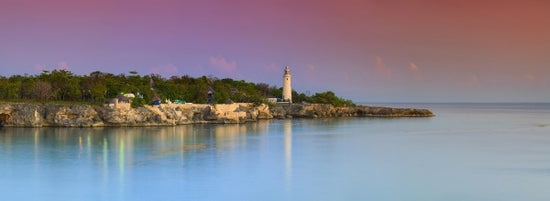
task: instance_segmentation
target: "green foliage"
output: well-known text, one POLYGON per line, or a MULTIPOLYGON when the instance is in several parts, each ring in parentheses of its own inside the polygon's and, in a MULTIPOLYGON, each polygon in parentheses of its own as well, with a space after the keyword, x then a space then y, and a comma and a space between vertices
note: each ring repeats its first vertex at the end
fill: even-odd
POLYGON ((131 107, 134 108, 142 107, 142 106, 146 105, 146 103, 144 99, 142 98, 136 97, 138 98, 134 98, 131 102, 131 107))
MULTIPOLYGON (((282 88, 262 83, 255 84, 243 80, 221 79, 210 76, 204 76, 196 78, 186 75, 179 77, 174 75, 168 79, 164 78, 159 75, 151 75, 141 76, 135 71, 129 71, 130 75, 121 74, 117 75, 97 71, 81 76, 66 70, 45 71, 38 75, 28 76, 14 75, 8 78, 0 76, 0 99, 9 100, 17 100, 67 102, 84 102, 101 105, 107 102, 121 93, 128 93, 141 94, 142 98, 136 97, 132 103, 132 107, 138 107, 151 103, 152 98, 156 95, 163 100, 182 100, 193 103, 206 103, 209 87, 214 91, 214 104, 221 104, 229 102, 245 102, 257 105, 265 103, 268 96, 282 97, 282 88)), ((293 101, 297 103, 324 103, 336 106, 350 106, 354 105, 351 101, 340 98, 330 91, 316 94, 311 96, 293 91, 293 101)))
POLYGON ((341 106, 355 106, 355 104, 350 100, 343 99, 338 97, 331 91, 327 91, 327 92, 320 93, 316 93, 314 96, 310 97, 311 101, 311 102, 318 103, 330 104, 336 106, 340 107, 341 106))

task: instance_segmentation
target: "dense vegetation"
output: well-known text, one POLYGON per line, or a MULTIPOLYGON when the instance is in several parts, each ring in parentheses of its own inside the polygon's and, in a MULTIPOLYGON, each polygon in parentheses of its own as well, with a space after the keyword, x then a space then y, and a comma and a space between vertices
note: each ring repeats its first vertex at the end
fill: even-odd
MULTIPOLYGON (((150 75, 142 76, 132 70, 129 75, 122 74, 116 75, 97 71, 83 76, 74 74, 66 70, 54 70, 50 71, 45 71, 38 75, 14 75, 10 77, 0 77, 0 99, 9 100, 56 101, 84 102, 94 104, 102 104, 122 93, 142 94, 134 100, 132 106, 138 106, 151 103, 154 96, 158 96, 163 100, 183 100, 194 103, 206 103, 208 96, 208 91, 213 89, 214 95, 213 103, 244 102, 263 103, 268 95, 282 97, 282 89, 263 83, 258 84, 230 79, 221 79, 203 76, 196 78, 185 75, 180 77, 174 76, 167 79, 157 75, 150 75)), ((320 93, 310 96, 293 91, 293 102, 324 103, 339 106, 352 106, 353 102, 338 97, 331 91, 320 93)))

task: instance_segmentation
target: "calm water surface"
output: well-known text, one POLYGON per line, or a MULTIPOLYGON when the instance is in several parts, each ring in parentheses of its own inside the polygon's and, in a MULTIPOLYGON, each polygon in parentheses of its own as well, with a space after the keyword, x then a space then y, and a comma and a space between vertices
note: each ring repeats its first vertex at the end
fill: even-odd
POLYGON ((427 104, 423 105, 399 105, 431 108, 438 116, 431 118, 358 118, 302 120, 276 120, 237 125, 195 125, 161 128, 102 128, 84 129, 62 128, 0 128, 0 200, 423 200, 550 200, 550 111, 549 104, 427 104))

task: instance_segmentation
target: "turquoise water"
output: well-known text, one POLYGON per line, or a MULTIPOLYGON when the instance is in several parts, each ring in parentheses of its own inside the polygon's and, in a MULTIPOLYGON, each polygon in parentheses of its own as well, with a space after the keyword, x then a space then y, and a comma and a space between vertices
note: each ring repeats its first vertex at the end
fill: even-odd
POLYGON ((194 125, 160 128, 99 128, 87 129, 65 128, 0 128, 0 200, 423 200, 550 200, 550 104, 427 104, 423 105, 396 105, 431 108, 438 116, 431 118, 362 118, 295 120, 275 120, 237 125, 194 125))

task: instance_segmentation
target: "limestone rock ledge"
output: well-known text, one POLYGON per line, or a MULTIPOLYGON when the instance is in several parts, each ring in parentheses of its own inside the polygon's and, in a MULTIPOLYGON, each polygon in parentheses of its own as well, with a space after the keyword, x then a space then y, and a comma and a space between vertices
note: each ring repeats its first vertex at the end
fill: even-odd
POLYGON ((271 115, 275 118, 316 118, 339 117, 431 117, 435 115, 429 110, 425 109, 403 108, 377 107, 366 106, 344 107, 337 107, 327 104, 286 104, 284 105, 278 105, 270 109, 271 115))
POLYGON ((147 106, 138 108, 114 108, 72 104, 20 103, 0 102, 0 125, 14 127, 90 127, 113 126, 169 126, 202 123, 236 123, 253 122, 259 119, 286 118, 315 118, 338 117, 432 117, 433 113, 425 109, 406 109, 362 106, 352 107, 335 107, 325 104, 283 104, 270 107, 266 105, 254 106, 252 104, 244 103, 210 105, 202 104, 163 104, 158 107, 147 106))

